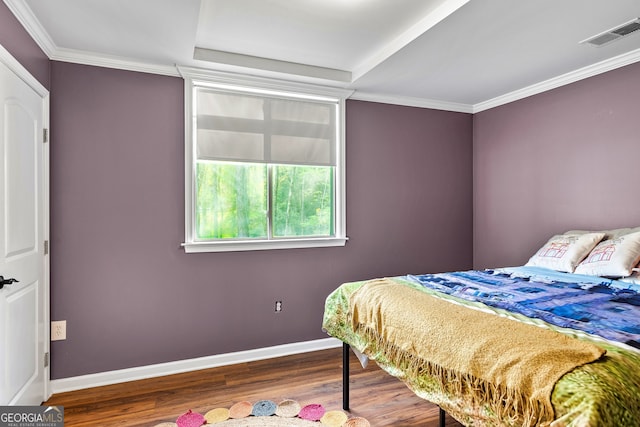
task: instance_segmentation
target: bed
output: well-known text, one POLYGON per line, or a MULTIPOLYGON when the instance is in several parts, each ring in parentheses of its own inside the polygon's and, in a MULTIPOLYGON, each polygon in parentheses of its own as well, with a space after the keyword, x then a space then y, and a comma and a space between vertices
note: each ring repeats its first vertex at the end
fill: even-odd
MULTIPOLYGON (((441 407, 441 426, 445 412, 466 426, 531 426, 572 427, 601 426, 640 426, 640 272, 640 229, 617 229, 593 232, 575 230, 550 238, 524 266, 379 278, 342 284, 327 297, 322 328, 331 336, 343 340, 346 359, 351 348, 363 362, 373 360, 385 371, 401 380, 418 396, 441 407)), ((345 368, 344 405, 348 410, 348 363, 342 363, 345 368)))

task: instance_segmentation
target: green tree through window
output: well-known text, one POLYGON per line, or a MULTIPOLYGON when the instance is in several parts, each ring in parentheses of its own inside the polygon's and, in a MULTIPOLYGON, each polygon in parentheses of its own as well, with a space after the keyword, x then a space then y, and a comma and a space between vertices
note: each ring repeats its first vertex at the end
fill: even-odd
POLYGON ((333 171, 331 167, 292 166, 284 165, 240 164, 217 162, 199 162, 197 166, 197 238, 202 239, 263 239, 269 236, 269 221, 273 224, 271 228, 273 238, 331 236, 333 232, 333 171), (268 181, 273 183, 272 199, 268 205, 268 181), (270 173, 272 178, 268 179, 270 173))
POLYGON ((197 204, 196 208, 197 235, 199 239, 252 238, 267 238, 267 185, 266 165, 229 164, 210 162, 198 162, 197 167, 197 204))
POLYGON ((275 188, 273 194, 274 225, 273 232, 276 237, 309 236, 329 236, 333 234, 333 205, 332 196, 333 178, 332 168, 326 167, 282 166, 275 166, 274 171, 275 188))

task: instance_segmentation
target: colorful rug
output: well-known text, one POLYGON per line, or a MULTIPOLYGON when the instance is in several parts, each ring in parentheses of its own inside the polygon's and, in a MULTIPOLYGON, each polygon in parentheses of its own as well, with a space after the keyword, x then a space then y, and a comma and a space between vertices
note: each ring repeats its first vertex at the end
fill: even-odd
POLYGON ((253 426, 270 427, 295 427, 299 426, 318 427, 324 426, 331 427, 370 427, 370 423, 362 417, 349 417, 345 412, 338 410, 327 411, 321 404, 310 404, 302 406, 295 400, 286 399, 278 403, 268 400, 263 400, 253 403, 246 401, 238 402, 229 408, 215 408, 203 414, 190 410, 178 417, 176 421, 157 424, 155 427, 197 427, 214 424, 220 427, 249 427, 253 426))

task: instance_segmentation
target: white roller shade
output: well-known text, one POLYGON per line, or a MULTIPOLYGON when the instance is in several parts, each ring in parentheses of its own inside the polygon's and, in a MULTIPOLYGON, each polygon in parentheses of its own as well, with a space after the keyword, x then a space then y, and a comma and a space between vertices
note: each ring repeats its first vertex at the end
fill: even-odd
POLYGON ((290 98, 280 95, 268 95, 248 93, 238 93, 204 87, 196 89, 197 128, 196 133, 196 154, 198 160, 218 160, 283 164, 326 166, 336 166, 337 110, 338 102, 310 99, 290 98))

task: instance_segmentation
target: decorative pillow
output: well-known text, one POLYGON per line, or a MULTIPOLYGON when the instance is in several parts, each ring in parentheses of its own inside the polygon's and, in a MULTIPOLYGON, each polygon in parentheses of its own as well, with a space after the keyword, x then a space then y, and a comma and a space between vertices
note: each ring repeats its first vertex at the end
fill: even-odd
POLYGON ((532 266, 543 267, 564 272, 573 273, 576 267, 604 237, 605 233, 599 232, 592 233, 555 235, 533 256, 527 262, 526 266, 532 266))
POLYGON ((584 234, 589 233, 600 232, 605 233, 604 239, 614 239, 622 235, 640 231, 640 227, 635 228, 622 228, 602 230, 571 230, 564 233, 565 234, 584 234))
POLYGON ((575 269, 575 274, 582 274, 609 277, 625 277, 631 275, 633 269, 640 260, 640 232, 622 235, 614 239, 605 240, 601 241, 579 265, 575 269))
MULTIPOLYGON (((632 269, 632 273, 630 276, 624 277, 619 279, 620 281, 637 285, 640 285, 640 263, 636 268, 632 269)), ((640 292, 640 289, 634 289, 638 292, 640 292)))

